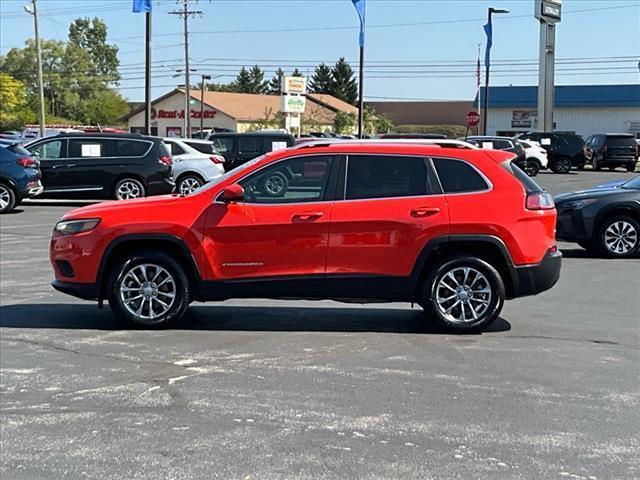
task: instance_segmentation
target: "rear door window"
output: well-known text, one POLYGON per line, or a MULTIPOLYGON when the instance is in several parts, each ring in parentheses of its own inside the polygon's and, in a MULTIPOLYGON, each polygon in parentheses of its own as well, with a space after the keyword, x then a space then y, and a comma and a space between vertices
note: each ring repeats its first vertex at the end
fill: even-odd
POLYGON ((165 142, 168 147, 170 148, 172 157, 173 156, 180 155, 185 153, 184 149, 181 148, 177 143, 173 142, 165 142))
POLYGON ((214 143, 215 148, 221 153, 229 153, 233 152, 234 148, 234 137, 215 137, 211 139, 214 143))
POLYGON ((260 137, 241 137, 237 140, 239 141, 239 146, 238 150, 240 154, 254 154, 256 155, 260 153, 260 137))
POLYGON ((213 144, 209 143, 191 142, 185 142, 186 144, 201 153, 211 155, 216 153, 215 148, 214 150, 213 144))
POLYGON ((69 139, 69 158, 98 158, 107 156, 106 151, 106 140, 102 139, 69 139))
POLYGON ((346 187, 346 200, 401 197, 426 195, 434 192, 434 179, 430 178, 427 160, 421 157, 383 156, 348 156, 346 187))
POLYGON ((445 193, 461 193, 483 191, 489 188, 487 183, 474 167, 464 161, 452 159, 435 158, 433 160, 440 182, 445 193))

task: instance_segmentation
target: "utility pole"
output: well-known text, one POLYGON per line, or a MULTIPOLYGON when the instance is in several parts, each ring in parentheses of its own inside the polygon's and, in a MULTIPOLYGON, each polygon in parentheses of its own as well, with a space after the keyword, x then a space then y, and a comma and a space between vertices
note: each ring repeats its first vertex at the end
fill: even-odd
POLYGON ((152 45, 152 14, 150 10, 145 13, 146 34, 145 35, 145 135, 151 135, 151 67, 152 45))
POLYGON ((550 132, 554 130, 554 107, 555 87, 554 83, 555 63, 555 25, 561 21, 561 0, 536 0, 534 14, 540 23, 539 56, 539 75, 538 90, 537 129, 541 132, 550 132))
POLYGON ((39 30, 39 21, 37 9, 37 0, 31 0, 32 8, 26 6, 24 7, 25 11, 33 16, 34 20, 35 39, 36 45, 37 67, 38 88, 39 108, 39 122, 40 136, 45 137, 45 114, 44 93, 42 68, 41 49, 39 30))
POLYGON ((212 78, 211 75, 208 75, 202 74, 201 91, 200 115, 200 138, 204 138, 203 133, 204 106, 204 98, 205 84, 205 80, 209 80, 212 78))
POLYGON ((185 105, 184 112, 185 120, 184 124, 185 132, 184 138, 191 138, 191 120, 190 97, 190 77, 189 56, 188 17, 203 16, 203 11, 189 10, 189 4, 191 0, 176 0, 177 5, 178 4, 182 3, 182 10, 180 10, 169 12, 169 14, 182 17, 184 24, 184 39, 185 61, 185 105))

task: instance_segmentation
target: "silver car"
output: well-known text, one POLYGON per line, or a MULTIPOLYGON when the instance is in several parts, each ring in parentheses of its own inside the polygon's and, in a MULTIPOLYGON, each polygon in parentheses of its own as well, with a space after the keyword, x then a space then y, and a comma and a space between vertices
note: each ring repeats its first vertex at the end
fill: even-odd
POLYGON ((164 142, 170 148, 173 159, 173 179, 176 185, 176 191, 183 195, 187 195, 203 185, 219 177, 225 173, 224 166, 224 157, 218 154, 211 141, 170 137, 165 137, 164 142))

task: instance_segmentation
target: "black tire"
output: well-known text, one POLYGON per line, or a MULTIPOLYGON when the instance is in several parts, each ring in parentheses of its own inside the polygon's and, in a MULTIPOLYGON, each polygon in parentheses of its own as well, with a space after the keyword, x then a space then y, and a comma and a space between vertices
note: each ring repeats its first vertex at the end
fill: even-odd
POLYGON ((529 177, 533 177, 537 176, 541 167, 540 163, 536 160, 534 159, 530 159, 526 161, 525 166, 525 172, 529 177))
POLYGON ((632 217, 624 215, 615 215, 604 220, 601 224, 594 242, 602 256, 609 258, 631 258, 640 255, 640 223, 632 217), (615 234, 620 231, 625 232, 624 241, 615 242, 615 234), (627 226, 631 229, 627 231, 627 226), (631 246, 627 245, 631 242, 631 246), (621 230, 620 226, 623 226, 621 230))
MULTIPOLYGON (((427 274, 420 295, 420 303, 429 317, 433 319, 448 331, 454 333, 476 333, 485 329, 498 318, 503 306, 505 298, 505 288, 503 280, 497 270, 484 260, 476 257, 460 255, 443 259, 435 264, 427 274), (452 287, 464 279, 459 274, 466 267, 480 273, 482 277, 476 276, 472 278, 472 273, 468 273, 468 281, 471 287, 484 287, 490 291, 489 303, 484 310, 475 308, 476 313, 481 313, 477 318, 466 321, 456 321, 451 318, 457 315, 461 316, 472 315, 470 303, 465 307, 455 295, 469 295, 468 290, 466 293, 458 292, 452 287), (444 295, 450 290, 454 297, 444 302, 449 297, 440 297, 440 304, 437 300, 440 294, 444 295), (447 279, 449 272, 453 272, 456 283, 447 279), (449 288, 442 286, 441 282, 444 278, 449 288), (463 307, 454 306, 456 302, 463 307), (451 314, 445 313, 451 309, 451 314)), ((488 299, 488 294, 476 292, 476 302, 488 299)), ((473 302, 474 295, 470 295, 469 302, 473 302)))
POLYGON ((199 188, 201 186, 205 183, 203 178, 196 174, 190 173, 186 173, 180 177, 176 183, 176 189, 177 193, 182 194, 188 194, 192 192, 195 188, 199 188))
MULTIPOLYGON (((107 297, 110 307, 117 318, 128 325, 147 328, 166 328, 182 318, 186 311, 191 299, 191 289, 188 278, 182 266, 170 256, 161 252, 150 252, 138 251, 127 255, 119 259, 113 266, 110 273, 107 293, 107 297), (159 267, 170 276, 172 280, 160 285, 146 286, 152 276, 157 274, 159 267), (122 288, 129 288, 138 289, 139 285, 143 285, 138 292, 129 293, 122 288), (130 273, 133 269, 134 277, 141 280, 136 285, 130 273), (140 266, 144 267, 146 279, 140 274, 140 266), (140 316, 129 310, 140 308, 140 316), (139 303, 131 296, 143 296, 139 303), (160 297, 165 304, 169 302, 166 308, 160 304, 160 297), (130 295, 129 302, 125 302, 125 295, 130 295), (169 300, 171 294, 175 296, 169 300), (150 293, 155 290, 156 294, 150 293)), ((163 273, 160 278, 166 278, 163 273)))
POLYGON ((4 183, 0 183, 0 214, 8 213, 15 208, 16 204, 16 197, 15 193, 12 188, 4 183))
POLYGON ((134 178, 123 178, 116 183, 113 193, 113 198, 117 200, 123 200, 137 198, 142 198, 146 196, 146 191, 144 185, 138 180, 134 178))
POLYGON ((636 164, 634 163, 635 164, 630 164, 626 166, 627 171, 630 172, 634 172, 636 168, 636 164))
POLYGON ((592 164, 593 170, 597 171, 601 171, 603 166, 601 162, 598 159, 597 155, 594 152, 592 159, 592 164))
POLYGON ((566 157, 560 157, 555 160, 554 165, 554 173, 565 174, 570 173, 571 169, 571 162, 570 158, 566 157))
POLYGON ((276 171, 270 174, 265 177, 262 181, 260 188, 261 192, 268 196, 273 197, 282 197, 287 191, 289 187, 289 181, 287 177, 284 173, 276 171))

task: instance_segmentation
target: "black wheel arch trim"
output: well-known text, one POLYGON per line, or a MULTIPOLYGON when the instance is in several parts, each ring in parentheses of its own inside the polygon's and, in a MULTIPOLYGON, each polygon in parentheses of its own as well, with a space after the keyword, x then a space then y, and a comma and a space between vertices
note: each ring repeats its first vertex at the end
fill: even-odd
POLYGON ((613 214, 618 214, 623 215, 630 212, 633 219, 634 218, 638 221, 640 221, 640 204, 629 200, 628 202, 616 203, 608 205, 600 210, 595 216, 592 228, 592 235, 598 235, 603 221, 609 216, 613 214))
POLYGON ((166 242, 178 247, 184 255, 188 263, 185 267, 190 270, 186 275, 193 274, 196 284, 192 286, 192 291, 198 296, 201 292, 203 284, 201 275, 197 264, 192 253, 182 239, 174 235, 159 233, 131 234, 121 236, 111 241, 104 251, 101 258, 96 278, 97 292, 98 299, 101 300, 105 298, 105 282, 108 277, 107 264, 115 249, 124 244, 131 242, 147 241, 166 242))

